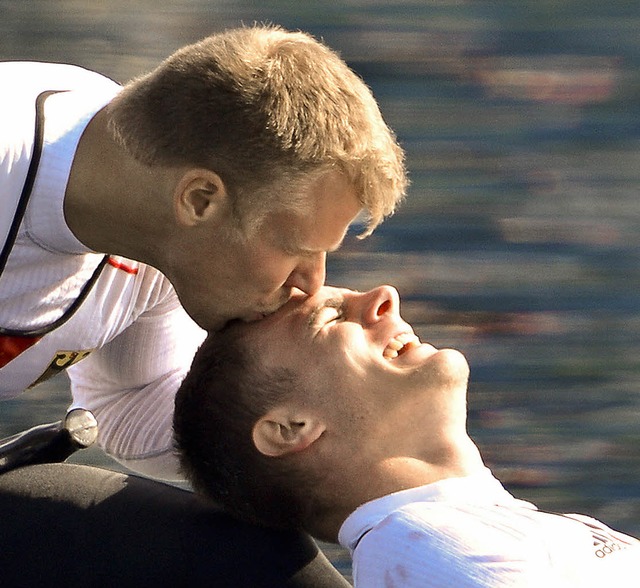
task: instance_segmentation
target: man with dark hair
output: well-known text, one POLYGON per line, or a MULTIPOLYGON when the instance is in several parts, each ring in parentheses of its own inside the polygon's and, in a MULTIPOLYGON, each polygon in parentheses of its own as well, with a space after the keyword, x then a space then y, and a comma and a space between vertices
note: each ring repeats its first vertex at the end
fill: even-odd
POLYGON ((387 586, 479 588, 551 586, 560 588, 614 586, 635 586, 640 573, 640 542, 584 515, 544 513, 530 503, 514 498, 488 470, 466 429, 466 402, 469 367, 462 353, 421 343, 399 312, 399 297, 394 288, 384 286, 365 293, 326 287, 311 297, 298 295, 258 325, 235 323, 205 341, 177 395, 174 428, 184 470, 196 489, 244 520, 274 527, 304 529, 323 540, 338 541, 352 552, 355 586, 370 588, 387 586))

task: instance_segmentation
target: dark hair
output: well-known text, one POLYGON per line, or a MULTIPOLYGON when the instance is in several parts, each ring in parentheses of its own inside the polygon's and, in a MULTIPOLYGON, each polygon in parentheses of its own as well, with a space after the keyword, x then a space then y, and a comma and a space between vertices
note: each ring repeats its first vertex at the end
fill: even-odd
POLYGON ((239 326, 233 325, 208 336, 196 355, 190 370, 176 396, 174 420, 174 436, 183 472, 196 490, 241 519, 254 523, 277 528, 305 528, 310 510, 313 506, 313 490, 317 480, 296 465, 297 456, 265 457, 255 448, 252 438, 252 426, 272 407, 289 397, 298 384, 293 374, 287 370, 267 371, 253 357, 247 346, 243 344, 239 326))

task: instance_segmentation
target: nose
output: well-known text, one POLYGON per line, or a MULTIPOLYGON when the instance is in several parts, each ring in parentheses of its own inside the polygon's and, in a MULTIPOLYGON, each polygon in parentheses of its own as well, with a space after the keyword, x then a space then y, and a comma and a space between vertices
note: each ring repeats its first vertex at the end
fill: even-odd
POLYGON ((387 315, 399 313, 400 303, 399 295, 397 291, 394 287, 387 285, 383 285, 366 292, 361 295, 362 305, 362 318, 364 323, 369 324, 375 323, 383 317, 387 315))
POLYGON ((284 284, 286 287, 297 288, 306 294, 310 296, 318 292, 325 282, 326 272, 326 252, 319 252, 308 256, 297 265, 284 284))

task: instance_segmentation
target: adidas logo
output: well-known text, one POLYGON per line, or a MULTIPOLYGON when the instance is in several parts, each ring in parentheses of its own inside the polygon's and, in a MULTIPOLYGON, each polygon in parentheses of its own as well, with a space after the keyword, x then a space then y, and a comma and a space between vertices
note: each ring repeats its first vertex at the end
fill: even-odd
POLYGON ((634 544, 633 540, 615 532, 604 525, 600 526, 595 520, 577 515, 562 515, 578 521, 590 528, 593 539, 594 553, 600 560, 617 551, 621 551, 634 544))

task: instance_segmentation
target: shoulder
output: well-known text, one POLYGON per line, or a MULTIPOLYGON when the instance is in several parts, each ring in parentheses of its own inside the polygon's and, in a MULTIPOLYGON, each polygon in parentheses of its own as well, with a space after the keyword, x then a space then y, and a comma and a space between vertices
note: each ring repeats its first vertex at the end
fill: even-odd
POLYGON ((37 91, 52 90, 75 89, 94 84, 108 86, 118 85, 106 76, 80 66, 69 64, 28 61, 6 61, 0 63, 0 77, 3 81, 2 87, 11 89, 11 94, 26 90, 37 91), (12 82, 11 87, 4 83, 12 82))
MULTIPOLYGON (((36 114, 36 101, 39 96, 48 91, 72 91, 80 95, 80 102, 85 97, 112 97, 120 86, 105 76, 78 66, 52 63, 10 61, 12 62, 0 62, 0 127, 2 134, 0 141, 0 173, 5 176, 11 174, 16 180, 16 185, 11 187, 11 191, 21 189, 33 146, 33 139, 36 114)), ((72 113, 77 104, 67 108, 72 113)))
POLYGON ((363 536, 354 553, 354 577, 373 574, 379 579, 360 580, 364 586, 384 586, 382 578, 390 579, 405 587, 452 586, 474 588, 486 587, 519 586, 524 579, 534 585, 547 574, 546 555, 543 546, 536 539, 528 536, 529 527, 502 507, 463 505, 443 503, 424 502, 408 505, 393 512, 363 536))
POLYGON ((108 255, 105 260, 105 268, 98 286, 116 292, 125 292, 135 300, 140 312, 145 309, 167 304, 171 307, 179 306, 177 295, 173 286, 162 272, 153 267, 135 260, 114 255, 108 255))
MULTIPOLYGON (((613 531, 598 521, 585 517, 553 514, 519 506, 416 502, 393 511, 363 536, 354 553, 354 568, 365 574, 372 570, 379 577, 393 577, 398 584, 408 588, 414 586, 500 587, 505 586, 597 586, 609 583, 624 586, 640 572, 640 544, 635 539, 613 531)), ((365 586, 378 585, 370 581, 365 586)))

